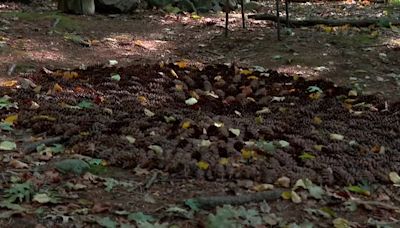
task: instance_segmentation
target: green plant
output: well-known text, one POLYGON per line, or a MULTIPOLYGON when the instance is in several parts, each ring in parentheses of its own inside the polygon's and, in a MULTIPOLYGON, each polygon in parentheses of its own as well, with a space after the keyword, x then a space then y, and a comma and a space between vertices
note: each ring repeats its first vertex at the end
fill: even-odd
POLYGON ((31 182, 27 182, 23 183, 17 183, 12 185, 11 188, 5 190, 5 198, 6 198, 8 202, 14 202, 18 200, 20 202, 26 201, 28 202, 31 200, 32 196, 34 193, 34 188, 31 182))

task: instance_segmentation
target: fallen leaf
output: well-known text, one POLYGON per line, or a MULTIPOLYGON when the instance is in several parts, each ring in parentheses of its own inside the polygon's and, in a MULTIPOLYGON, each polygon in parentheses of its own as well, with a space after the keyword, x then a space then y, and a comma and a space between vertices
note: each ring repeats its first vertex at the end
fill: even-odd
POLYGON ((29 165, 25 163, 15 159, 11 160, 9 164, 11 164, 9 165, 16 169, 21 169, 30 167, 29 166, 29 165))
POLYGON ((121 80, 121 76, 118 74, 112 74, 111 77, 112 80, 116 81, 120 81, 121 80))
POLYGON ((66 159, 55 163, 55 166, 58 171, 65 174, 69 173, 73 173, 74 174, 79 175, 83 174, 89 170, 90 168, 89 164, 82 160, 78 159, 66 159))
POLYGON ((274 189, 274 185, 270 184, 261 184, 254 186, 254 190, 258 192, 260 192, 274 189))
POLYGON ((333 220, 333 224, 335 228, 351 228, 351 225, 349 221, 343 218, 337 218, 333 220))
POLYGON ((11 151, 11 150, 15 150, 17 147, 15 142, 9 141, 4 141, 0 143, 0 150, 11 151))
POLYGON ((389 178, 393 183, 394 184, 400 184, 400 175, 399 177, 398 173, 394 172, 390 172, 389 174, 389 178))
POLYGON ((133 144, 137 141, 136 140, 133 136, 127 135, 129 136, 125 136, 125 137, 128 141, 129 143, 133 144))
POLYGON ((163 153, 163 148, 161 146, 157 145, 152 145, 148 146, 148 148, 155 152, 157 155, 162 155, 163 153))
POLYGON ((255 153, 253 150, 247 148, 243 148, 241 151, 241 156, 242 154, 243 159, 247 160, 251 158, 253 158, 253 157, 255 153))
POLYGON ((144 112, 147 117, 151 117, 155 116, 155 113, 146 108, 144 108, 144 112))
POLYGON ((230 128, 229 127, 229 131, 233 134, 238 137, 239 136, 241 132, 240 129, 230 128))
POLYGON ((339 134, 332 133, 331 135, 330 133, 330 139, 333 140, 342 141, 344 138, 344 136, 339 134))
POLYGON ((183 69, 187 68, 189 63, 187 62, 189 61, 184 60, 180 60, 182 61, 175 62, 175 66, 176 64, 179 68, 183 69))
POLYGON ((116 228, 118 223, 114 221, 111 218, 107 217, 103 217, 105 218, 97 219, 96 222, 101 226, 107 228, 116 228))
POLYGON ((13 87, 17 85, 18 81, 16 80, 7 80, 9 81, 4 81, 0 83, 0 86, 3 87, 13 87))
POLYGON ((190 128, 191 124, 191 123, 188 119, 186 122, 185 120, 182 124, 182 128, 184 129, 186 129, 190 128))
POLYGON ((197 167, 202 170, 207 170, 209 168, 209 164, 206 162, 204 161, 200 161, 197 163, 197 167))
POLYGON ((4 121, 6 123, 8 123, 12 125, 18 120, 18 114, 15 114, 11 115, 7 117, 6 118, 4 121))
POLYGON ((53 88, 53 92, 56 93, 63 92, 63 88, 57 83, 55 84, 54 84, 53 88))
POLYGON ((33 200, 34 201, 39 202, 37 203, 43 204, 48 203, 52 201, 52 198, 47 195, 48 194, 42 193, 38 193, 34 195, 33 200))
POLYGON ((185 102, 185 104, 190 105, 190 106, 195 104, 199 102, 198 101, 197 99, 192 97, 192 98, 187 99, 185 102))
POLYGON ((285 176, 278 178, 276 182, 274 183, 277 185, 282 187, 289 188, 290 186, 290 178, 289 178, 285 176))

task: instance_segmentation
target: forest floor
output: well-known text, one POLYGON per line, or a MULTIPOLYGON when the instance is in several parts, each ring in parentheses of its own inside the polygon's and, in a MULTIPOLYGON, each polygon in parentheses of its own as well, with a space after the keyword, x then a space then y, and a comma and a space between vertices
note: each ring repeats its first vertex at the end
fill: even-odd
MULTIPOLYGON (((40 13, 18 5, 0 4, 0 118, 1 182, 0 223, 2 227, 66 227, 79 226, 128 227, 136 225, 143 227, 239 227, 333 227, 400 226, 399 154, 400 92, 400 28, 393 26, 372 26, 367 28, 319 26, 285 29, 282 42, 276 39, 275 23, 247 19, 247 29, 242 29, 240 15, 231 14, 229 37, 223 35, 224 15, 168 15, 158 12, 143 12, 130 15, 102 15, 88 16, 66 15, 48 11, 40 13), (187 200, 198 196, 229 196, 233 198, 205 199, 210 205, 202 205, 200 200, 187 200)), ((398 19, 398 8, 381 4, 364 5, 337 3, 293 3, 293 18, 312 15, 331 18, 387 16, 398 19)), ((268 7, 263 12, 273 12, 268 7)))

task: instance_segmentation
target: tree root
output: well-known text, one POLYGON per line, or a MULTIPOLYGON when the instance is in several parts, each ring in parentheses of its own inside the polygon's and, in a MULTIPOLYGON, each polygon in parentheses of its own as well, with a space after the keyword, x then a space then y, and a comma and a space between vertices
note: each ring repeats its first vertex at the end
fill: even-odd
POLYGON ((270 191, 260 192, 249 194, 234 196, 208 196, 193 198, 186 201, 186 202, 190 201, 195 204, 199 208, 211 208, 222 205, 226 204, 235 205, 241 205, 254 202, 267 201, 271 201, 276 200, 280 198, 283 190, 272 190, 270 191))
MULTIPOLYGON (((323 25, 332 26, 337 26, 350 25, 356 27, 367 27, 373 25, 377 25, 383 22, 383 19, 362 19, 358 20, 352 19, 306 19, 302 20, 289 20, 289 25, 296 27, 309 26, 313 26, 321 24, 323 25)), ((277 18, 275 15, 265 14, 255 14, 253 15, 249 15, 248 18, 251 18, 257 20, 267 20, 277 22, 277 18)), ((393 25, 400 25, 400 20, 396 20, 392 19, 392 20, 387 21, 393 25)), ((281 17, 280 16, 279 21, 286 24, 286 19, 285 17, 281 17)))

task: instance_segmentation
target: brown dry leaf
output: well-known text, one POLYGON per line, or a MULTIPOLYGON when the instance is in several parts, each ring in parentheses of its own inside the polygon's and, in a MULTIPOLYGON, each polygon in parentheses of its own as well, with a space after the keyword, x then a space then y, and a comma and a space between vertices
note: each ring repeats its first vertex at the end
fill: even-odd
POLYGON ((144 106, 146 106, 149 102, 149 100, 144 96, 139 96, 138 99, 139 103, 144 106))
POLYGON ((53 90, 51 90, 55 93, 63 92, 63 88, 57 83, 53 86, 53 90))
POLYGON ((320 125, 322 123, 322 119, 320 117, 316 116, 314 117, 312 122, 317 125, 320 125))
POLYGON ((46 180, 50 181, 52 183, 57 183, 61 181, 60 174, 60 173, 54 170, 49 170, 44 173, 44 174, 46 178, 46 180))
POLYGON ((11 164, 9 165, 16 169, 21 169, 28 168, 29 166, 29 165, 25 163, 15 159, 11 160, 9 164, 11 164))
POLYGON ((183 60, 173 63, 179 67, 179 68, 184 69, 188 67, 189 63, 187 60, 183 60))
POLYGON ((101 213, 109 211, 112 207, 111 206, 109 203, 104 203, 96 202, 93 206, 91 210, 94 213, 101 213))
POLYGON ((73 72, 71 72, 67 71, 63 73, 63 78, 66 79, 75 79, 79 77, 78 73, 76 72, 71 71, 73 72))

